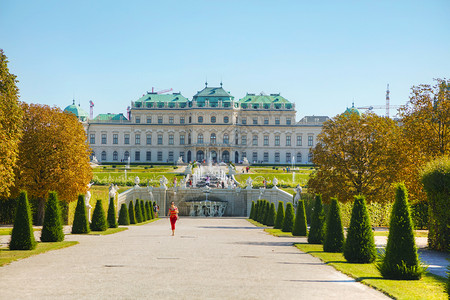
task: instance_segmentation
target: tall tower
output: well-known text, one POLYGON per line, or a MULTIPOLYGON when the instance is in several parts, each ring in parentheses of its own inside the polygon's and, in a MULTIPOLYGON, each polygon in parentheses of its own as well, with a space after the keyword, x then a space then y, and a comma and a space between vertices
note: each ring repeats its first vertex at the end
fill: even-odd
POLYGON ((387 84, 386 99, 386 116, 389 118, 390 101, 390 97, 389 96, 390 92, 389 89, 389 84, 387 84))

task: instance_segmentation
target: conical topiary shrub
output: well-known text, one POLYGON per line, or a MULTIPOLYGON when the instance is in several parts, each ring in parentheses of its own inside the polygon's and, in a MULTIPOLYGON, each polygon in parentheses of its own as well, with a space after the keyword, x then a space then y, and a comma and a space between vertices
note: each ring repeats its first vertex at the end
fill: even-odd
POLYGON ((275 222, 276 216, 275 204, 273 202, 271 203, 270 204, 269 211, 267 221, 267 226, 274 226, 275 222))
POLYGON ((115 208, 114 199, 112 196, 110 199, 108 210, 107 220, 109 228, 117 228, 118 226, 117 221, 117 217, 115 208))
POLYGON ((155 219, 155 215, 152 203, 153 202, 149 201, 150 213, 151 219, 155 219))
POLYGON ((253 201, 252 200, 251 211, 250 209, 249 219, 252 219, 253 221, 254 217, 253 215, 254 215, 255 206, 255 202, 253 201))
POLYGON ((119 213, 119 217, 118 224, 121 225, 130 225, 129 213, 127 207, 125 203, 124 202, 121 206, 120 212, 119 213))
POLYGON ((258 217, 259 210, 260 206, 260 200, 257 200, 255 204, 255 208, 253 220, 257 221, 258 217))
POLYGON ((293 236, 307 236, 307 223, 305 210, 304 201, 299 199, 297 207, 297 211, 295 219, 295 221, 292 232, 293 236))
POLYGON ((141 210, 142 216, 142 221, 144 222, 148 220, 146 210, 144 205, 144 201, 142 200, 139 201, 139 202, 141 210))
POLYGON ((277 229, 282 229, 284 221, 285 214, 284 211, 284 205, 282 201, 279 201, 278 205, 276 218, 274 228, 277 229))
POLYGON ((424 268, 420 266, 417 251, 409 208, 408 199, 408 194, 404 183, 399 183, 396 187, 395 201, 391 212, 389 232, 387 244, 384 255, 381 255, 380 259, 377 264, 377 267, 383 277, 389 279, 394 279, 413 280, 420 279, 425 270, 424 268))
POLYGON ((267 223, 269 215, 270 205, 269 201, 266 200, 265 203, 265 208, 264 215, 263 220, 264 218, 263 223, 265 225, 267 225, 267 223))
POLYGON ((57 197, 57 192, 50 192, 45 208, 45 212, 43 226, 40 238, 42 242, 59 242, 64 240, 64 236, 61 215, 59 204, 57 197))
POLYGON ((291 202, 288 202, 286 206, 286 208, 282 230, 284 232, 292 232, 293 227, 294 223, 295 213, 294 215, 294 210, 293 206, 291 202))
POLYGON ((9 250, 31 250, 35 249, 37 243, 36 242, 34 236, 32 224, 31 210, 28 201, 26 192, 22 191, 19 196, 14 220, 14 224, 11 236, 11 240, 9 246, 9 250))
POLYGON ((342 252, 344 243, 344 235, 342 222, 341 220, 340 209, 338 201, 336 198, 331 198, 331 204, 329 210, 327 221, 325 236, 323 246, 323 250, 326 252, 342 252))
POLYGON ((129 218, 130 224, 134 224, 138 223, 136 221, 136 215, 134 207, 133 202, 134 201, 130 200, 128 210, 129 214, 129 218))
POLYGON ((264 206, 264 202, 263 200, 259 200, 259 202, 257 214, 257 218, 256 222, 257 220, 260 224, 262 221, 263 212, 264 206))
POLYGON ((143 221, 141 208, 140 204, 140 200, 138 199, 136 199, 135 206, 135 211, 136 223, 142 223, 143 221))
POLYGON ((79 195, 75 212, 74 219, 72 227, 72 234, 86 234, 90 232, 90 228, 84 199, 86 197, 83 195, 79 195))
POLYGON ((93 213, 91 225, 91 230, 94 231, 103 231, 107 230, 108 226, 102 204, 102 200, 97 200, 97 202, 93 213))
POLYGON ((152 218, 151 213, 151 209, 149 201, 147 201, 144 203, 147 215, 148 216, 148 220, 151 220, 152 218))
POLYGON ((325 231, 325 215, 322 202, 322 198, 320 194, 317 194, 316 197, 314 208, 312 215, 310 226, 310 230, 308 234, 308 243, 315 244, 322 244, 324 239, 325 231))
POLYGON ((355 196, 351 217, 350 224, 347 232, 347 236, 343 251, 345 259, 349 262, 354 263, 372 263, 376 257, 376 251, 371 224, 367 210, 364 196, 355 196))

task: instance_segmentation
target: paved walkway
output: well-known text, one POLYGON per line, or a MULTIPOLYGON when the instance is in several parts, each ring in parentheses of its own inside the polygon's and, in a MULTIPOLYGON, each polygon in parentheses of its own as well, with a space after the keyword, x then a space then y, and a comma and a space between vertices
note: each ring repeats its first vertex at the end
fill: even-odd
POLYGON ((277 238, 267 234, 244 219, 234 218, 214 219, 182 218, 179 223, 176 237, 171 237, 167 218, 142 226, 132 226, 126 231, 106 236, 68 235, 65 240, 78 240, 81 244, 68 248, 49 252, 0 267, 0 299, 7 299, 278 299, 387 299, 384 295, 361 284, 325 265, 315 258, 291 246, 293 242, 306 241, 302 238, 277 238))

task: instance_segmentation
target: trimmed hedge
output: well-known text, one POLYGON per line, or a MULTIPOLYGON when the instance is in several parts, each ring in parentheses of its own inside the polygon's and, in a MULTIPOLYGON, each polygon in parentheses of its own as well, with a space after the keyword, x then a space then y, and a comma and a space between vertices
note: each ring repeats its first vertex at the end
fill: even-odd
POLYGON ((412 280, 419 280, 426 269, 420 266, 415 241, 413 227, 409 210, 408 193, 404 184, 399 182, 396 187, 395 201, 391 215, 391 219, 387 244, 384 254, 381 255, 377 264, 377 268, 383 277, 387 279, 412 280))
POLYGON ((43 226, 40 239, 43 242, 58 242, 63 241, 65 236, 63 230, 61 215, 57 193, 53 191, 49 193, 49 197, 46 204, 45 209, 44 219, 43 226))
POLYGON ((343 253, 346 260, 351 263, 371 263, 375 261, 376 255, 376 250, 372 228, 367 210, 364 196, 354 196, 354 201, 351 219, 347 234, 347 238, 344 247, 343 253))
POLYGON ((134 207, 133 202, 134 201, 130 200, 128 210, 129 214, 129 218, 130 224, 134 224, 138 223, 136 221, 136 215, 134 207))
POLYGON ((124 226, 130 225, 130 221, 129 214, 127 207, 125 203, 122 203, 121 208, 119 214, 118 224, 121 225, 126 225, 124 226))
POLYGON ((155 219, 156 216, 154 211, 153 206, 151 201, 149 201, 150 210, 151 218, 151 219, 155 219))
POLYGON ((251 209, 249 217, 249 219, 253 219, 252 220, 254 219, 255 203, 256 202, 252 201, 251 209))
POLYGON ((141 209, 140 200, 138 199, 136 199, 135 205, 135 209, 136 223, 141 223, 143 222, 143 218, 141 209))
POLYGON ((267 226, 268 225, 267 220, 268 222, 269 214, 270 204, 268 200, 265 200, 265 207, 264 211, 263 224, 267 226))
POLYGON ((12 230, 11 239, 9 246, 9 250, 34 250, 37 244, 35 240, 33 231, 32 222, 31 212, 28 200, 26 191, 21 191, 19 197, 15 216, 14 221, 14 226, 12 230))
POLYGON ((102 201, 98 199, 93 213, 91 225, 91 230, 94 231, 106 231, 108 227, 108 226, 105 215, 102 205, 102 201))
POLYGON ((285 214, 284 213, 284 205, 282 201, 279 201, 278 206, 276 218, 274 228, 277 229, 282 229, 284 221, 285 214))
POLYGON ((308 236, 308 243, 313 244, 322 244, 324 239, 325 233, 325 215, 322 202, 322 196, 318 193, 315 198, 315 203, 310 226, 310 230, 308 236))
POLYGON ((142 221, 144 222, 148 220, 148 217, 146 209, 144 204, 144 200, 141 200, 139 201, 142 215, 142 221))
POLYGON ((151 209, 152 211, 150 204, 150 203, 151 202, 147 201, 144 203, 146 211, 148 217, 148 221, 149 220, 153 219, 151 213, 151 209))
POLYGON ((268 213, 267 224, 265 225, 270 226, 274 226, 276 217, 275 203, 274 205, 273 201, 271 204, 270 202, 269 215, 268 213))
POLYGON ((117 221, 116 208, 115 210, 114 198, 110 196, 110 200, 108 210, 107 220, 109 228, 117 228, 118 226, 117 221))
POLYGON ((295 219, 295 223, 293 227, 292 232, 293 236, 307 236, 307 222, 306 218, 304 202, 303 200, 299 200, 298 203, 297 207, 297 211, 295 219))
POLYGON ((339 201, 335 198, 331 198, 331 202, 328 217, 327 219, 325 236, 323 244, 323 248, 325 252, 342 252, 344 243, 344 235, 342 223, 341 219, 339 201))
POLYGON ((88 220, 87 212, 84 199, 85 196, 80 194, 78 197, 77 205, 76 207, 73 224, 72 227, 72 234, 86 234, 90 232, 90 228, 88 220))
POLYGON ((282 228, 283 233, 284 232, 292 232, 293 227, 294 223, 295 213, 294 215, 294 210, 293 206, 291 202, 288 202, 286 206, 286 208, 284 220, 282 228))

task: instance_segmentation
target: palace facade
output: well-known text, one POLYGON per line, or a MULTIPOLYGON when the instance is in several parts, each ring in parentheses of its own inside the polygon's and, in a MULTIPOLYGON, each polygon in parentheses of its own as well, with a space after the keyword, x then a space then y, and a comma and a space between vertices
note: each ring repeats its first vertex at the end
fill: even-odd
POLYGON ((120 114, 101 114, 89 121, 86 113, 74 105, 69 106, 64 110, 75 113, 85 126, 89 143, 98 161, 111 163, 131 160, 135 163, 175 163, 181 158, 183 162, 200 161, 210 158, 216 162, 243 162, 245 157, 250 163, 278 164, 311 163, 311 150, 315 144, 317 135, 321 132, 322 123, 329 118, 325 116, 305 116, 297 123, 295 105, 279 94, 248 94, 236 102, 233 96, 222 87, 208 87, 206 83, 205 88, 199 92, 190 100, 179 93, 166 94, 148 93, 131 103, 127 116, 120 114))

